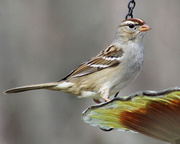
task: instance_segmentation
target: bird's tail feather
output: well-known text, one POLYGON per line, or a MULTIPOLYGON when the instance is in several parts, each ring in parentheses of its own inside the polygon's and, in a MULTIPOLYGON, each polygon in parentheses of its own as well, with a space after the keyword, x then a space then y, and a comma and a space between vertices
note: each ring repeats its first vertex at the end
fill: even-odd
POLYGON ((60 83, 58 82, 53 82, 49 83, 45 83, 41 84, 30 85, 19 87, 14 88, 6 90, 6 91, 3 92, 6 94, 16 93, 20 92, 32 90, 43 89, 51 89, 51 87, 54 87, 58 85, 60 83))

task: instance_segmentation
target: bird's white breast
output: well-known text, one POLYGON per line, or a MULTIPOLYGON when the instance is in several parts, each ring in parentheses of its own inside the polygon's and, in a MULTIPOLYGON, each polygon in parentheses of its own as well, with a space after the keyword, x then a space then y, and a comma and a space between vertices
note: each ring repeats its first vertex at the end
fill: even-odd
POLYGON ((142 68, 144 57, 143 59, 144 52, 144 48, 142 44, 129 43, 128 47, 123 48, 124 54, 123 52, 122 60, 120 62, 119 68, 117 73, 114 79, 111 83, 110 81, 111 86, 110 91, 110 95, 115 93, 119 91, 126 86, 138 76, 142 68))

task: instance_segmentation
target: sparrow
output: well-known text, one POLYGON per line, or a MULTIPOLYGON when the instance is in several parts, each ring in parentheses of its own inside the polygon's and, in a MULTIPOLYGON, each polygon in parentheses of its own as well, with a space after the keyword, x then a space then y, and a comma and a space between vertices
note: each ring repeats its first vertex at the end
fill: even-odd
POLYGON ((8 94, 26 91, 40 89, 54 90, 69 93, 76 95, 80 98, 85 98, 89 97, 94 99, 95 102, 100 103, 99 99, 104 99, 102 100, 109 101, 110 96, 115 94, 125 87, 138 76, 142 68, 144 57, 144 49, 142 41, 145 34, 150 28, 143 20, 139 19, 135 19, 127 19, 121 22, 116 32, 115 37, 110 46, 101 51, 98 55, 83 63, 79 67, 72 71, 65 77, 57 82, 53 82, 40 84, 29 85, 20 87, 13 88, 5 91, 4 93, 8 94))

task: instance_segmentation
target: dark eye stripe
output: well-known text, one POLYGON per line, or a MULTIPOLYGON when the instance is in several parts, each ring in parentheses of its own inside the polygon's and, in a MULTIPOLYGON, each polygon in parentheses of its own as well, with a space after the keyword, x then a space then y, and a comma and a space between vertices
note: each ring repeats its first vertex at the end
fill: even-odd
MULTIPOLYGON (((130 23, 128 24, 121 25, 118 27, 126 26, 128 26, 133 23, 130 23)), ((140 26, 140 24, 133 24, 135 28, 135 26, 140 26)))

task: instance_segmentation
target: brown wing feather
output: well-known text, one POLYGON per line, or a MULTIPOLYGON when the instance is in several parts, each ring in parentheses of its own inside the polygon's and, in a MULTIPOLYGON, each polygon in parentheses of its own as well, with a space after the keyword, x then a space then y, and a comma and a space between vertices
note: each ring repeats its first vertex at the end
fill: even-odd
POLYGON ((79 67, 75 70, 73 71, 69 77, 77 77, 87 75, 95 72, 98 71, 98 68, 88 66, 87 63, 85 63, 79 67))
POLYGON ((69 78, 79 77, 83 76, 88 75, 101 70, 119 65, 120 61, 116 60, 117 59, 111 60, 107 60, 104 58, 119 58, 123 55, 123 51, 122 49, 117 47, 117 46, 112 45, 106 49, 100 52, 100 54, 88 61, 79 66, 78 68, 73 71, 67 76, 63 79, 61 80, 65 80, 69 78))

